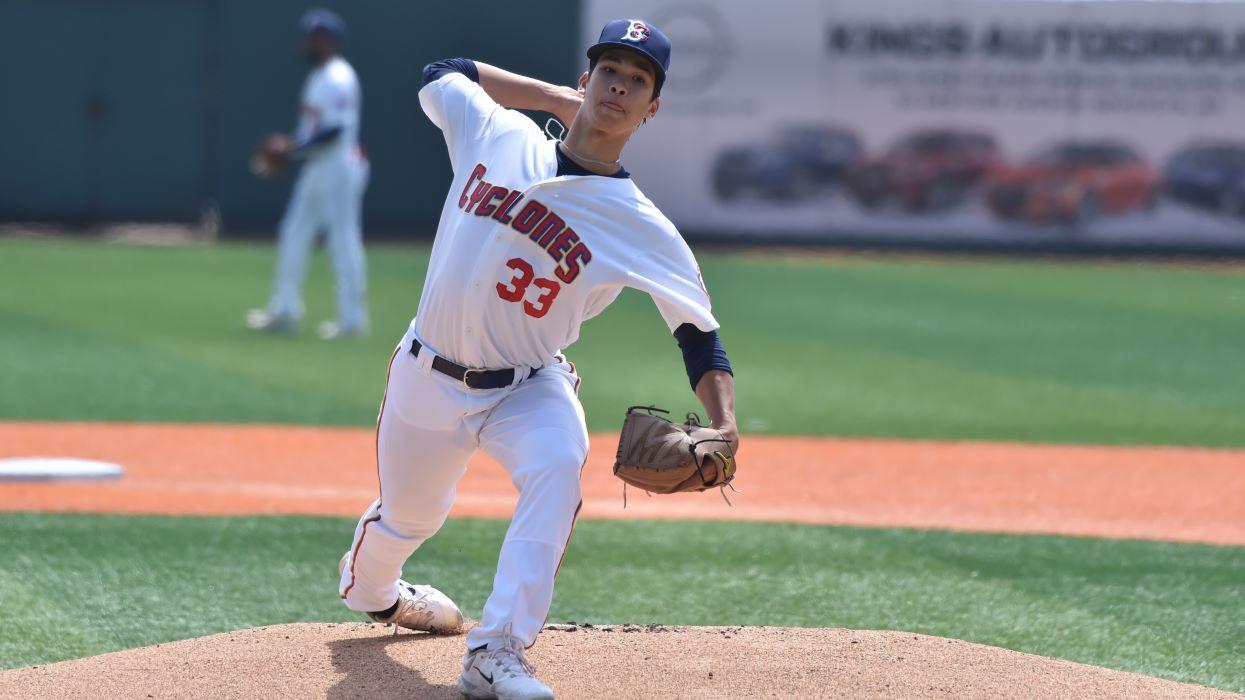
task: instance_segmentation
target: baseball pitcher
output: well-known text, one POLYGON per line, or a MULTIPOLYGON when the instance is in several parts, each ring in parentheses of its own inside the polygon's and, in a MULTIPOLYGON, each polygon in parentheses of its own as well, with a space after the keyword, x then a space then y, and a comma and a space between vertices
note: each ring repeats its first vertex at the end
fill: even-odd
POLYGON ((632 132, 657 115, 672 48, 667 37, 640 19, 609 22, 587 54, 589 66, 574 89, 555 86, 462 58, 427 65, 419 100, 429 119, 443 132, 455 176, 442 211, 417 314, 393 355, 378 420, 377 458, 381 494, 359 521, 350 550, 340 559, 340 594, 349 608, 368 613, 374 620, 419 630, 456 632, 463 619, 456 605, 437 589, 400 580, 403 564, 444 523, 455 497, 455 486, 476 449, 491 455, 509 474, 520 494, 480 623, 470 631, 458 688, 474 698, 552 698, 552 690, 536 678, 524 651, 536 641, 552 602, 554 579, 581 505, 580 474, 588 452, 588 435, 578 394, 580 378, 562 351, 576 340, 583 322, 601 313, 627 286, 649 294, 682 350, 689 381, 711 420, 712 437, 733 454, 738 444, 732 371, 716 330, 718 326, 694 256, 671 222, 643 195, 619 161, 632 132), (517 108, 549 111, 570 125, 564 141, 551 141, 517 108))

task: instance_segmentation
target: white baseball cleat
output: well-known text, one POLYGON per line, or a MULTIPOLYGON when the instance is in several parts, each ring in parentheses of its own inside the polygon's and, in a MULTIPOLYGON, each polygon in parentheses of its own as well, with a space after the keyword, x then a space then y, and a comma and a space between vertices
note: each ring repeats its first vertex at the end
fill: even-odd
POLYGON ((469 698, 507 700, 546 700, 555 698, 553 690, 534 676, 535 669, 527 660, 521 645, 508 636, 504 647, 492 650, 482 647, 468 652, 463 661, 463 670, 457 685, 458 690, 469 698))
POLYGON ((298 319, 288 315, 273 314, 264 309, 251 309, 246 316, 245 323, 247 328, 255 331, 281 333, 297 333, 300 325, 298 319))
MULTIPOLYGON (((398 592, 397 609, 391 615, 383 617, 369 612, 368 616, 376 622, 417 631, 422 631, 439 634, 456 634, 461 631, 463 624, 463 616, 456 604, 446 595, 432 586, 412 584, 400 579, 398 583, 398 592)), ((339 575, 343 574, 351 554, 346 553, 339 562, 339 575)))

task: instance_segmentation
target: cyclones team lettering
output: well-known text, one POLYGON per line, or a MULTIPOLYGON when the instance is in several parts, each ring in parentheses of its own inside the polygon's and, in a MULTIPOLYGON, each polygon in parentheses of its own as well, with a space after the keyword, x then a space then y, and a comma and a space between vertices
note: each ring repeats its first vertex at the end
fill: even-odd
POLYGON ((458 200, 458 205, 464 212, 483 217, 489 217, 527 236, 544 250, 559 265, 553 274, 566 284, 572 283, 593 258, 591 252, 579 236, 561 217, 537 200, 531 199, 514 213, 524 195, 518 191, 488 182, 483 179, 487 169, 483 164, 476 164, 458 200))

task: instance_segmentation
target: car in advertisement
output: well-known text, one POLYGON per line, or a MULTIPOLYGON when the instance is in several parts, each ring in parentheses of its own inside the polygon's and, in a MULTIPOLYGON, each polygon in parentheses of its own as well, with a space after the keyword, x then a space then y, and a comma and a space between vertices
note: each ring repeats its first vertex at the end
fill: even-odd
POLYGON ((769 200, 796 201, 809 199, 838 181, 844 172, 861 156, 861 143, 855 135, 843 129, 814 125, 795 125, 781 128, 769 139, 756 143, 729 148, 718 156, 712 168, 713 190, 718 199, 728 202, 749 194, 769 200))
POLYGON ((972 131, 948 129, 934 129, 914 132, 899 140, 882 156, 863 160, 850 169, 845 178, 845 185, 858 203, 868 209, 876 209, 895 202, 909 212, 921 212, 945 209, 960 204, 1000 158, 994 138, 988 134, 972 131))
POLYGON ((1163 188, 1168 197, 1178 201, 1238 218, 1245 217, 1245 144, 1229 142, 1199 142, 1181 149, 1169 158, 1163 176, 1163 188))
POLYGON ((1000 219, 1044 223, 1082 224, 1104 215, 1152 209, 1156 203, 1159 190, 1159 173, 1132 149, 1124 144, 1105 141, 1065 141, 1045 149, 1025 163, 997 168, 989 175, 984 194, 986 206, 1000 219))

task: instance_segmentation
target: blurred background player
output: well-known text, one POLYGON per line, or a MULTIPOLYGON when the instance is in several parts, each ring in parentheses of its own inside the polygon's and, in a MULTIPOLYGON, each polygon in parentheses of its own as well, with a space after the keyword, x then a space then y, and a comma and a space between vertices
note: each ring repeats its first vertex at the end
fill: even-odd
POLYGON ((370 167, 358 143, 362 94, 354 69, 339 53, 346 29, 343 20, 331 11, 313 8, 301 17, 304 55, 313 67, 304 84, 299 123, 293 136, 270 135, 251 167, 256 174, 267 178, 278 173, 287 160, 300 159, 304 161, 279 228, 277 261, 272 295, 266 308, 249 311, 246 326, 257 331, 296 332, 305 313, 301 295, 312 245, 321 229, 327 233, 327 248, 336 280, 338 320, 321 322, 317 333, 325 339, 368 334, 369 323, 366 299, 366 265, 361 226, 361 205, 370 167))

